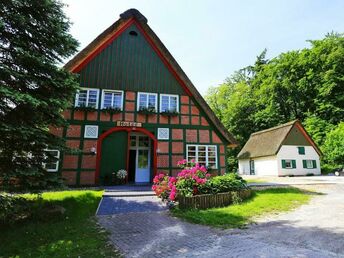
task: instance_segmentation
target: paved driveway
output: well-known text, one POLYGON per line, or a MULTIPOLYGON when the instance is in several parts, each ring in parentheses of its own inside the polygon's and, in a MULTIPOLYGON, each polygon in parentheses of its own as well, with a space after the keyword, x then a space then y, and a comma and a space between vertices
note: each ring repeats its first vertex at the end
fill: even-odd
MULTIPOLYGON (((204 226, 196 225, 181 221, 168 215, 168 211, 159 211, 144 209, 128 210, 111 215, 104 215, 98 216, 99 223, 111 233, 110 240, 116 246, 128 257, 193 257, 197 256, 206 257, 329 257, 344 257, 344 184, 335 184, 337 185, 310 186, 326 194, 314 197, 310 203, 288 213, 272 216, 259 220, 257 224, 251 226, 247 229, 223 230, 215 229, 204 226)), ((147 197, 122 197, 125 204, 132 202, 137 203, 147 203, 147 197)), ((152 207, 160 206, 157 198, 153 197, 148 200, 155 203, 152 207)), ((109 198, 120 198, 118 197, 105 197, 109 198)))

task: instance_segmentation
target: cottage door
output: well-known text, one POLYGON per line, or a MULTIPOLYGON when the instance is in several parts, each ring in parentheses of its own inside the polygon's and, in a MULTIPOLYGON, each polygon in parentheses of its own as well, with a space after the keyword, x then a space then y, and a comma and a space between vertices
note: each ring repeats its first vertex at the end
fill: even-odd
POLYGON ((141 135, 137 136, 137 146, 136 163, 135 182, 138 183, 148 183, 150 180, 150 160, 151 160, 150 156, 151 150, 150 148, 151 142, 149 137, 144 135, 141 135))
POLYGON ((255 169, 254 164, 254 160, 250 160, 250 173, 251 175, 255 175, 255 169))

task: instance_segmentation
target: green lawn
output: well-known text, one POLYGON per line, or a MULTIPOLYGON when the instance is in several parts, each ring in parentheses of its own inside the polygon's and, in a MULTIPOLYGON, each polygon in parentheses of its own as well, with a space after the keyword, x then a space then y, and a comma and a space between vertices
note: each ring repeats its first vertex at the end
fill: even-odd
POLYGON ((276 213, 290 210, 296 207, 306 203, 310 200, 311 196, 310 194, 298 189, 292 188, 273 188, 275 189, 270 189, 255 191, 253 197, 240 204, 237 204, 222 208, 215 208, 204 210, 183 210, 175 209, 172 213, 176 216, 185 219, 190 222, 224 228, 229 228, 242 227, 247 224, 253 222, 255 217, 261 216, 268 213, 276 213))
MULTIPOLYGON (((119 253, 106 244, 106 233, 98 228, 95 222, 94 215, 102 195, 102 191, 81 191, 48 192, 43 194, 43 202, 47 202, 63 206, 66 210, 64 218, 48 220, 47 222, 37 221, 33 219, 20 225, 15 225, 1 230, 0 237, 0 257, 14 257, 18 258, 27 257, 41 258, 64 257, 119 257, 119 253)), ((34 195, 25 195, 26 198, 33 199, 34 195)))
POLYGON ((267 181, 265 181, 262 179, 246 179, 244 180, 248 183, 267 183, 267 181))

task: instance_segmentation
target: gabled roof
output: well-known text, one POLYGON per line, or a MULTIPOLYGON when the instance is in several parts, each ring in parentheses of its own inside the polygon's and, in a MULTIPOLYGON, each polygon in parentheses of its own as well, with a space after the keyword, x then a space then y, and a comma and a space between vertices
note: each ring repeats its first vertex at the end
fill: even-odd
POLYGON ((232 146, 236 146, 237 142, 220 121, 203 98, 187 76, 167 49, 151 28, 147 24, 147 20, 137 9, 130 9, 120 15, 120 19, 118 20, 103 32, 64 66, 64 68, 72 72, 77 73, 95 56, 99 53, 132 24, 135 24, 143 34, 148 42, 169 70, 175 77, 188 95, 193 96, 195 100, 225 140, 232 146))
POLYGON ((245 159, 276 155, 288 136, 291 131, 294 127, 298 128, 308 142, 312 145, 319 155, 323 155, 320 150, 308 134, 302 125, 299 120, 294 120, 287 123, 274 127, 264 130, 252 133, 249 139, 244 146, 237 156, 239 160, 240 159, 245 159))

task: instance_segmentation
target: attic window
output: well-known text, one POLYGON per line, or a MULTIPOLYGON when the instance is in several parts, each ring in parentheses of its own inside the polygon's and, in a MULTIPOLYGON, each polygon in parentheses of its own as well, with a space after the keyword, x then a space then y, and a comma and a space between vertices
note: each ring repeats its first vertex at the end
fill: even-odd
POLYGON ((138 33, 135 31, 131 31, 128 33, 132 36, 138 36, 138 33))

